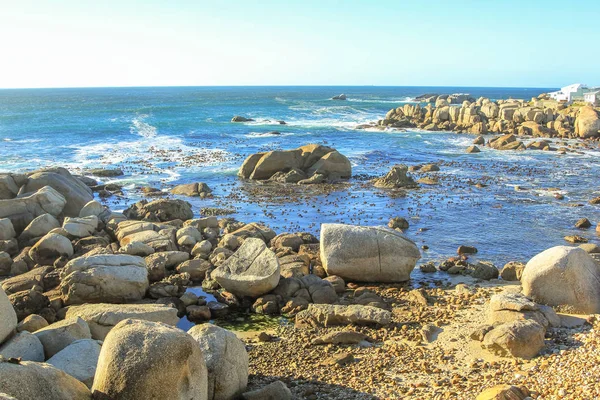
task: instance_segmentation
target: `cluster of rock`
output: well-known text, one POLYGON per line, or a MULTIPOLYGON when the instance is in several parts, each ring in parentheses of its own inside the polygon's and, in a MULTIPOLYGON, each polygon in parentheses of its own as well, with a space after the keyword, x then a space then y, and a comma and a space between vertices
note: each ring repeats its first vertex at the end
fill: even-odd
POLYGON ((464 101, 475 102, 475 100, 470 94, 462 93, 449 94, 445 94, 425 93, 427 94, 420 95, 415 98, 415 101, 419 102, 432 103, 437 103, 438 99, 440 101, 444 100, 449 104, 462 104, 464 101))
POLYGON ((336 150, 325 146, 314 144, 309 144, 294 150, 274 151, 253 154, 246 158, 237 175, 244 179, 257 180, 269 180, 275 182, 286 183, 311 184, 350 178, 352 171, 351 163, 347 158, 336 150))
POLYGON ((554 101, 535 99, 528 101, 510 99, 493 101, 487 98, 465 100, 458 106, 444 98, 437 97, 434 104, 423 106, 419 104, 409 104, 390 110, 383 119, 378 121, 378 125, 383 127, 406 128, 416 127, 427 130, 438 130, 477 134, 494 133, 519 136, 577 138, 591 138, 600 136, 600 119, 599 112, 591 106, 573 107, 554 101))
POLYGON ((482 346, 498 356, 510 356, 522 358, 533 358, 544 348, 544 339, 547 329, 561 327, 561 319, 552 307, 559 306, 570 312, 592 314, 600 312, 600 263, 583 249, 578 247, 558 246, 549 249, 533 257, 524 267, 515 263, 508 264, 502 274, 509 279, 514 277, 520 279, 523 288, 513 287, 493 296, 490 300, 488 311, 488 325, 480 326, 472 333, 471 337, 482 342, 482 346))
MULTIPOLYGON (((321 244, 311 233, 279 234, 258 223, 245 224, 230 218, 195 218, 189 203, 181 200, 163 199, 137 202, 122 213, 114 213, 93 199, 92 191, 78 178, 63 169, 25 175, 6 174, 2 178, 0 209, 0 274, 3 278, 0 293, 0 392, 19 398, 90 398, 92 391, 97 398, 138 397, 229 399, 239 395, 246 388, 248 361, 244 346, 231 333, 208 324, 198 325, 186 333, 174 327, 183 316, 196 323, 224 317, 232 308, 259 313, 297 315, 298 325, 339 324, 389 324, 392 316, 385 301, 373 292, 356 290, 346 296, 346 280, 388 282, 406 281, 420 256, 415 244, 396 230, 336 224, 322 226, 321 244), (212 302, 187 291, 188 286, 200 285, 218 300, 212 302)), ((298 152, 302 165, 322 172, 334 150, 315 145, 298 152)))

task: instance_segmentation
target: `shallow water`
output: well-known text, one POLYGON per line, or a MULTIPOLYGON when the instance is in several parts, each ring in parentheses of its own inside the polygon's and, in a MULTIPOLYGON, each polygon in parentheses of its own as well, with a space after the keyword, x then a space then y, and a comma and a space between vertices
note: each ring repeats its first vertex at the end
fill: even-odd
MULTIPOLYGON (((461 244, 475 245, 479 250, 479 257, 500 265, 509 260, 526 260, 541 250, 564 243, 564 235, 578 234, 598 243, 594 230, 579 231, 572 227, 576 220, 585 216, 595 223, 600 219, 598 208, 587 203, 589 199, 599 195, 598 178, 600 162, 596 151, 564 155, 548 152, 502 152, 486 149, 478 154, 464 154, 474 136, 439 132, 355 130, 356 125, 382 118, 390 108, 400 106, 415 96, 427 92, 449 93, 468 92, 475 96, 529 98, 550 89, 326 87, 259 87, 223 88, 148 88, 0 90, 0 171, 26 170, 49 165, 60 165, 75 171, 93 167, 122 167, 126 176, 103 181, 124 184, 127 190, 143 184, 166 189, 180 183, 204 181, 214 190, 215 200, 188 199, 199 216, 202 207, 226 207, 236 210, 231 216, 245 222, 258 221, 266 223, 278 232, 307 230, 317 235, 322 222, 343 222, 361 224, 385 224, 391 216, 405 216, 412 225, 406 233, 420 245, 430 246, 423 254, 423 261, 451 256, 461 244), (258 151, 295 148, 308 143, 321 143, 334 147, 350 158, 356 179, 332 192, 320 193, 314 188, 289 186, 278 192, 260 185, 241 182, 235 174, 247 155, 258 151), (442 171, 428 175, 440 178, 440 184, 408 192, 406 197, 394 197, 367 184, 366 177, 382 175, 395 163, 414 164, 440 162, 442 171), (233 115, 252 117, 257 121, 243 124, 229 122, 233 115), (557 201, 549 188, 558 188, 566 200, 557 201), (332 101, 329 97, 345 92, 349 101, 332 101), (486 182, 487 187, 479 189, 472 184, 486 182), (515 191, 516 184, 529 190, 515 191), (574 203, 582 203, 582 207, 569 207, 574 203), (288 125, 280 125, 277 120, 285 120, 288 125), (281 135, 268 134, 276 129, 281 135)), ((113 199, 108 203, 117 210, 140 198, 137 192, 128 190, 128 200, 113 199)))

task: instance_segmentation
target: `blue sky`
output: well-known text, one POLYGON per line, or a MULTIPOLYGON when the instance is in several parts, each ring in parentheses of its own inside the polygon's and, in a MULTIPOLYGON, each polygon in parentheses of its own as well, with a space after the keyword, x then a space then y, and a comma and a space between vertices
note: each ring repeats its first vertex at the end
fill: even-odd
POLYGON ((599 85, 600 1, 457 0, 451 1, 361 1, 305 0, 301 1, 185 0, 158 1, 104 0, 0 0, 0 35, 2 42, 0 69, 0 87, 158 86, 167 85, 360 85, 557 87, 576 82, 599 85))

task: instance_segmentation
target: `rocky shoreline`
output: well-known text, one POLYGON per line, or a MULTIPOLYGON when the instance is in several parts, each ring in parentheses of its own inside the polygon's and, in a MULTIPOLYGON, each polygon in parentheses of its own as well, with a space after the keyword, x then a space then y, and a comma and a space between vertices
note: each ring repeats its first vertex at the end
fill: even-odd
MULTIPOLYGON (((458 133, 467 133, 479 135, 492 134, 501 134, 511 138, 510 142, 514 142, 519 137, 566 139, 574 138, 596 140, 600 137, 600 118, 598 110, 590 105, 575 104, 569 105, 550 99, 545 93, 529 101, 513 99, 495 101, 482 97, 475 100, 467 95, 437 95, 429 94, 417 98, 421 103, 404 105, 390 110, 384 118, 372 124, 360 125, 359 128, 400 128, 417 128, 429 131, 452 131, 458 133)), ((513 150, 524 150, 525 146, 513 145, 502 149, 513 150)), ((533 149, 544 149, 545 146, 534 146, 533 149)))
MULTIPOLYGON (((115 213, 93 198, 93 190, 108 191, 85 177, 76 177, 62 167, 23 174, 3 174, 0 180, 0 321, 0 391, 2 398, 94 399, 143 398, 245 399, 394 398, 520 399, 597 398, 600 291, 600 249, 594 245, 553 247, 524 263, 510 262, 500 270, 492 264, 477 259, 475 247, 459 246, 456 255, 440 263, 420 263, 421 279, 410 279, 422 253, 405 233, 410 223, 401 217, 392 218, 386 228, 323 223, 320 239, 307 232, 278 234, 265 225, 214 217, 195 218, 191 205, 182 199, 157 199, 135 203, 122 213, 115 213), (236 335, 211 323, 237 321, 253 314, 285 318, 287 323, 253 333, 236 335), (176 327, 182 317, 196 324, 186 332, 176 327), (206 294, 199 296, 187 289, 201 286, 206 294)), ((351 175, 346 158, 331 148, 311 145, 294 151, 273 152, 249 158, 240 169, 241 178, 295 177, 335 181, 351 175)), ((417 187, 404 165, 370 183, 385 190, 417 187)), ((198 183, 172 189, 176 195, 210 197, 211 189, 198 183)), ((435 164, 418 167, 425 172, 439 169, 435 164)))

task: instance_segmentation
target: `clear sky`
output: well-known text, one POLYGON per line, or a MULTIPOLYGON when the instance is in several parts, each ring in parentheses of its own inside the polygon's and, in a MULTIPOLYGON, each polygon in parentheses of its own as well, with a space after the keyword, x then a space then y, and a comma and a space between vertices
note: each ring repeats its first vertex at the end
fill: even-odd
POLYGON ((559 87, 576 82, 600 85, 600 0, 494 0, 454 0, 450 1, 388 0, 287 0, 189 0, 0 0, 0 87, 160 86, 169 85, 358 85, 559 87))

